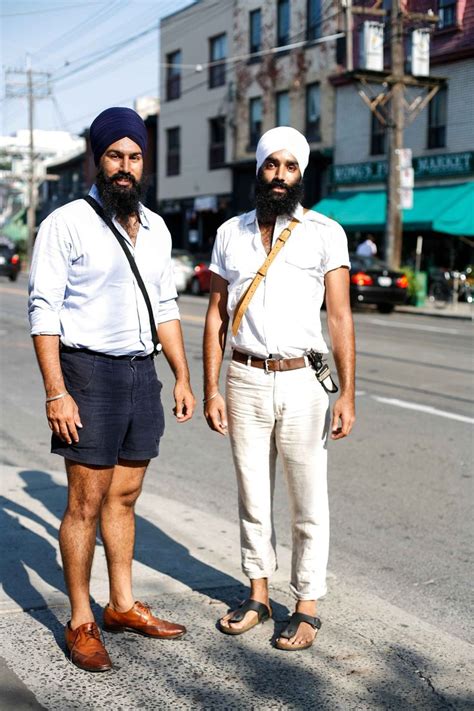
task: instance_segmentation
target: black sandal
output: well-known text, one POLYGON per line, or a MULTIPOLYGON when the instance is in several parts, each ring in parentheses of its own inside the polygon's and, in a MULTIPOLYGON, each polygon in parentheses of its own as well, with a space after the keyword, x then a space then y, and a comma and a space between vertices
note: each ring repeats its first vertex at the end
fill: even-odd
POLYGON ((227 621, 230 623, 235 622, 240 622, 244 619, 246 612, 253 611, 257 613, 257 618, 248 623, 245 627, 236 629, 231 627, 224 627, 219 620, 219 628, 223 633, 231 635, 241 635, 257 625, 266 621, 271 618, 272 612, 270 607, 253 599, 248 599, 242 603, 239 607, 227 621))
POLYGON ((311 647, 316 637, 318 631, 321 627, 322 623, 319 617, 315 617, 299 612, 292 613, 292 615, 288 624, 281 633, 275 644, 278 649, 289 651, 293 651, 305 649, 311 647), (299 626, 303 622, 308 624, 316 630, 315 637, 310 641, 301 645, 288 645, 280 641, 281 638, 286 639, 290 639, 297 633, 299 626))

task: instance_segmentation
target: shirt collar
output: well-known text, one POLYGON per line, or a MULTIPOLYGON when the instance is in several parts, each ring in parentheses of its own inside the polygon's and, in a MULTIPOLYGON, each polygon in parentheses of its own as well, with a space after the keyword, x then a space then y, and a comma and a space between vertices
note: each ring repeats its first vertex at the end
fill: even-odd
MULTIPOLYGON (((304 216, 304 209, 302 205, 298 204, 292 216, 292 217, 297 219, 298 221, 303 222, 304 216)), ((253 210, 245 214, 245 220, 244 218, 245 225, 250 225, 256 222, 256 210, 253 210)))
MULTIPOLYGON (((147 229, 151 228, 150 227, 149 221, 147 217, 142 203, 139 203, 139 217, 141 225, 147 229)), ((89 196, 93 197, 102 207, 102 201, 96 184, 94 183, 91 188, 89 192, 89 196)))

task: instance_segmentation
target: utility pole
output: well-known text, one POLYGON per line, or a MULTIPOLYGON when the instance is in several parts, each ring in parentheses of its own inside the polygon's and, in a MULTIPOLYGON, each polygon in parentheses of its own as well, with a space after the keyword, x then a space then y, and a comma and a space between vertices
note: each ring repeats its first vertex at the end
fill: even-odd
MULTIPOLYGON (((401 198, 401 184, 400 165, 405 123, 411 123, 427 105, 445 83, 445 79, 439 77, 406 75, 404 64, 404 25, 405 21, 425 22, 431 24, 438 22, 439 18, 430 11, 427 14, 403 11, 400 0, 391 0, 390 23, 390 49, 391 65, 389 71, 371 71, 362 69, 350 70, 352 59, 347 58, 347 74, 359 83, 358 93, 360 97, 388 132, 387 210, 385 234, 385 256, 391 268, 398 269, 401 261, 403 233, 401 198), (423 99, 419 94, 410 104, 405 98, 405 87, 410 87, 429 91, 423 99), (381 90, 374 94, 372 84, 378 84, 382 86, 381 90)), ((374 0, 373 6, 351 6, 350 14, 355 15, 384 17, 388 12, 380 7, 381 0, 374 0)), ((349 25, 346 19, 346 32, 352 34, 352 23, 349 25)), ((352 46, 352 38, 346 41, 346 47, 352 46)), ((347 4, 351 0, 346 0, 346 17, 347 19, 347 4)))
POLYGON ((36 202, 35 175, 34 146, 34 108, 33 77, 31 63, 31 56, 27 55, 26 71, 27 81, 28 114, 29 136, 29 196, 27 216, 28 232, 27 255, 28 266, 30 265, 34 241, 35 231, 36 202))
POLYGON ((390 119, 388 125, 388 169, 387 192, 387 207, 385 237, 385 257, 392 268, 398 268, 401 259, 403 230, 402 219, 400 183, 400 151, 403 147, 404 117, 404 60, 403 37, 403 22, 399 0, 392 0, 390 23, 391 72, 393 81, 390 104, 390 119))
POLYGON ((27 223, 28 227, 27 259, 30 265, 35 235, 37 185, 36 184, 34 133, 34 108, 35 100, 49 97, 51 93, 49 83, 50 73, 33 71, 31 63, 31 56, 27 55, 25 69, 5 69, 6 81, 5 98, 27 98, 28 108, 29 150, 27 223), (25 80, 13 81, 14 75, 24 77, 25 80))
POLYGON ((353 71, 353 31, 352 8, 352 0, 343 0, 345 32, 346 38, 346 46, 345 50, 346 54, 346 69, 349 73, 353 71))

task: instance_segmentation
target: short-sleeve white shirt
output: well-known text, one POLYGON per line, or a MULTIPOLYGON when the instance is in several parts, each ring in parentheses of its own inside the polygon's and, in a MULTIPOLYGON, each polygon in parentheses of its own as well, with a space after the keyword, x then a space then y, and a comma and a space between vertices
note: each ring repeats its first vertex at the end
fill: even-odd
MULTIPOLYGON (((299 221, 288 240, 269 267, 267 274, 252 298, 235 337, 231 335, 231 347, 259 357, 274 355, 285 357, 298 357, 311 348, 326 354, 328 350, 322 334, 320 312, 325 290, 324 279, 326 273, 337 268, 350 266, 346 235, 342 227, 333 220, 312 210, 305 213, 300 204, 293 215, 299 221)), ((228 295, 227 308, 230 321, 241 296, 266 258, 255 210, 227 220, 218 230, 211 259, 210 269, 228 282, 228 295)), ((273 242, 289 223, 289 219, 278 217, 274 228, 273 242)))

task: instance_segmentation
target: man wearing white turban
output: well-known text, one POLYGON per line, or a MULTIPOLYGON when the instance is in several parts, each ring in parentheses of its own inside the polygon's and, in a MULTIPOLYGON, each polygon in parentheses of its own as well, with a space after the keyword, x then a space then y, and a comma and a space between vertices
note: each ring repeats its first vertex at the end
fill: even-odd
POLYGON ((346 236, 340 225, 325 216, 302 208, 303 174, 308 164, 310 149, 304 136, 291 127, 277 127, 263 134, 256 150, 256 209, 224 223, 217 232, 211 263, 212 281, 204 337, 204 413, 210 428, 223 435, 229 432, 238 485, 242 567, 251 584, 249 599, 218 622, 222 632, 238 636, 272 616, 267 583, 277 566, 272 504, 277 454, 282 460, 290 504, 293 546, 290 588, 296 600, 296 610, 276 642, 277 648, 292 651, 310 647, 322 622, 316 615, 317 600, 326 593, 326 572, 329 543, 329 512, 327 492, 327 439, 339 440, 350 433, 354 420, 354 390, 355 346, 349 295, 349 261, 346 236), (321 331, 320 310, 325 297, 329 332, 341 390, 330 416, 328 392, 333 384, 324 368, 323 356, 329 352, 321 331), (219 393, 219 378, 229 322, 232 326, 232 355, 226 378, 226 399, 219 393))

